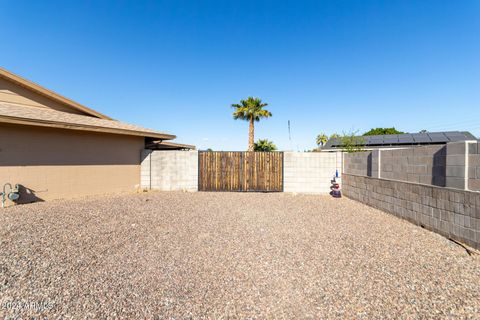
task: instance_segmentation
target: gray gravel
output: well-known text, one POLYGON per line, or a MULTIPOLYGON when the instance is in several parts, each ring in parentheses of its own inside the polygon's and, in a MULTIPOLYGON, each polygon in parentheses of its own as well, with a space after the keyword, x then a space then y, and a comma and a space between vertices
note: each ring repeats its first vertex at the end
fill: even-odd
POLYGON ((442 237, 385 213, 347 199, 334 199, 327 196, 276 194, 151 192, 142 194, 42 203, 13 207, 0 211, 0 317, 42 315, 49 318, 176 318, 365 318, 480 318, 480 257, 466 255, 465 250, 442 237))

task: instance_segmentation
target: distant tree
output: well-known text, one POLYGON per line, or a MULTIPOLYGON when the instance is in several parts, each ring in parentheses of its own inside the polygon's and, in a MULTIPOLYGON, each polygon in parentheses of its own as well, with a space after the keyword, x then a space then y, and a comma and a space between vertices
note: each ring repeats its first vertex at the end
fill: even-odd
POLYGON ((249 134, 248 151, 254 151, 254 123, 260 121, 261 118, 267 118, 272 116, 272 113, 263 108, 269 104, 263 103, 261 99, 252 97, 248 97, 247 99, 241 100, 239 104, 232 104, 232 106, 235 110, 233 113, 233 118, 236 120, 240 119, 242 120, 249 121, 249 134))
POLYGON ((268 152, 277 150, 277 148, 275 144, 273 142, 266 139, 261 139, 257 140, 258 141, 254 143, 254 151, 259 151, 268 152))
POLYGON ((420 133, 425 133, 429 132, 425 129, 423 129, 418 132, 420 133))
POLYGON ((341 137, 340 136, 340 134, 336 133, 334 133, 330 135, 329 139, 333 139, 341 137))
POLYGON ((404 132, 396 130, 395 127, 389 128, 382 128, 378 127, 380 128, 374 128, 364 133, 363 136, 379 135, 398 134, 403 134, 404 132))
POLYGON ((322 134, 317 135, 316 140, 316 144, 319 146, 324 146, 327 141, 328 141, 328 137, 324 133, 320 133, 322 134))
POLYGON ((340 138, 340 135, 336 133, 331 134, 329 137, 323 133, 320 134, 316 136, 316 142, 319 147, 308 151, 313 152, 317 152, 321 151, 322 147, 326 144, 328 140, 340 138))
POLYGON ((210 148, 206 149, 207 152, 211 152, 214 151, 210 148))
POLYGON ((353 131, 346 133, 344 132, 342 136, 339 137, 341 141, 342 147, 342 149, 348 153, 358 152, 365 151, 364 147, 365 143, 365 139, 361 136, 358 136, 358 131, 353 131))

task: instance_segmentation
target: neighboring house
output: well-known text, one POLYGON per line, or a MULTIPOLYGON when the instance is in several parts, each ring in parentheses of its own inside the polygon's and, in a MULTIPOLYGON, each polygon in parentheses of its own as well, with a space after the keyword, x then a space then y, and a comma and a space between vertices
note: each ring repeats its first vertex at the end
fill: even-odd
MULTIPOLYGON (((404 134, 381 135, 365 136, 359 136, 352 140, 358 142, 357 146, 362 146, 366 149, 387 149, 417 146, 432 145, 443 145, 449 142, 468 141, 475 141, 478 139, 469 132, 453 131, 449 131, 447 132, 408 133, 404 134)), ((321 149, 321 151, 338 151, 343 149, 342 139, 338 138, 334 138, 327 141, 327 142, 321 149)))
POLYGON ((0 193, 5 183, 20 184, 20 202, 26 202, 75 197, 97 194, 134 191, 140 184, 140 173, 141 151, 146 148, 159 149, 191 149, 195 147, 166 141, 174 139, 174 135, 148 129, 114 120, 107 116, 64 97, 0 68, 0 193))

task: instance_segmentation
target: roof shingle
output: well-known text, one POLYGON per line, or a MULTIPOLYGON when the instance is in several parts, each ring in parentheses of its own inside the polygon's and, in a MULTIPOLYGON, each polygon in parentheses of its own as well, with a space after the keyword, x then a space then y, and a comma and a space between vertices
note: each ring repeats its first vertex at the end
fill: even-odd
POLYGON ((109 120, 63 112, 53 110, 44 108, 19 105, 7 103, 0 103, 0 122, 6 122, 40 126, 57 127, 67 129, 106 132, 111 133, 140 136, 170 140, 175 138, 175 135, 169 134, 114 120, 109 120))

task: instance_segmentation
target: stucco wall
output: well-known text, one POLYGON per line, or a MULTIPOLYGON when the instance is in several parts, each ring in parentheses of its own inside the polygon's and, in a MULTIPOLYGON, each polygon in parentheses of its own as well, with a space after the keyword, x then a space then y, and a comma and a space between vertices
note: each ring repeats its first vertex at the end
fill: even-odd
POLYGON ((133 191, 140 186, 140 159, 141 151, 144 147, 144 138, 121 135, 106 134, 80 131, 1 124, 0 129, 0 186, 7 182, 22 185, 22 202, 26 202, 78 197, 88 195, 133 191))
POLYGON ((141 176, 141 184, 142 188, 166 191, 181 190, 194 191, 198 191, 198 151, 160 151, 144 150, 142 153, 141 176))
POLYGON ((284 192, 312 193, 326 193, 330 192, 331 181, 337 169, 341 175, 341 164, 342 158, 341 153, 309 152, 284 152, 284 192))

